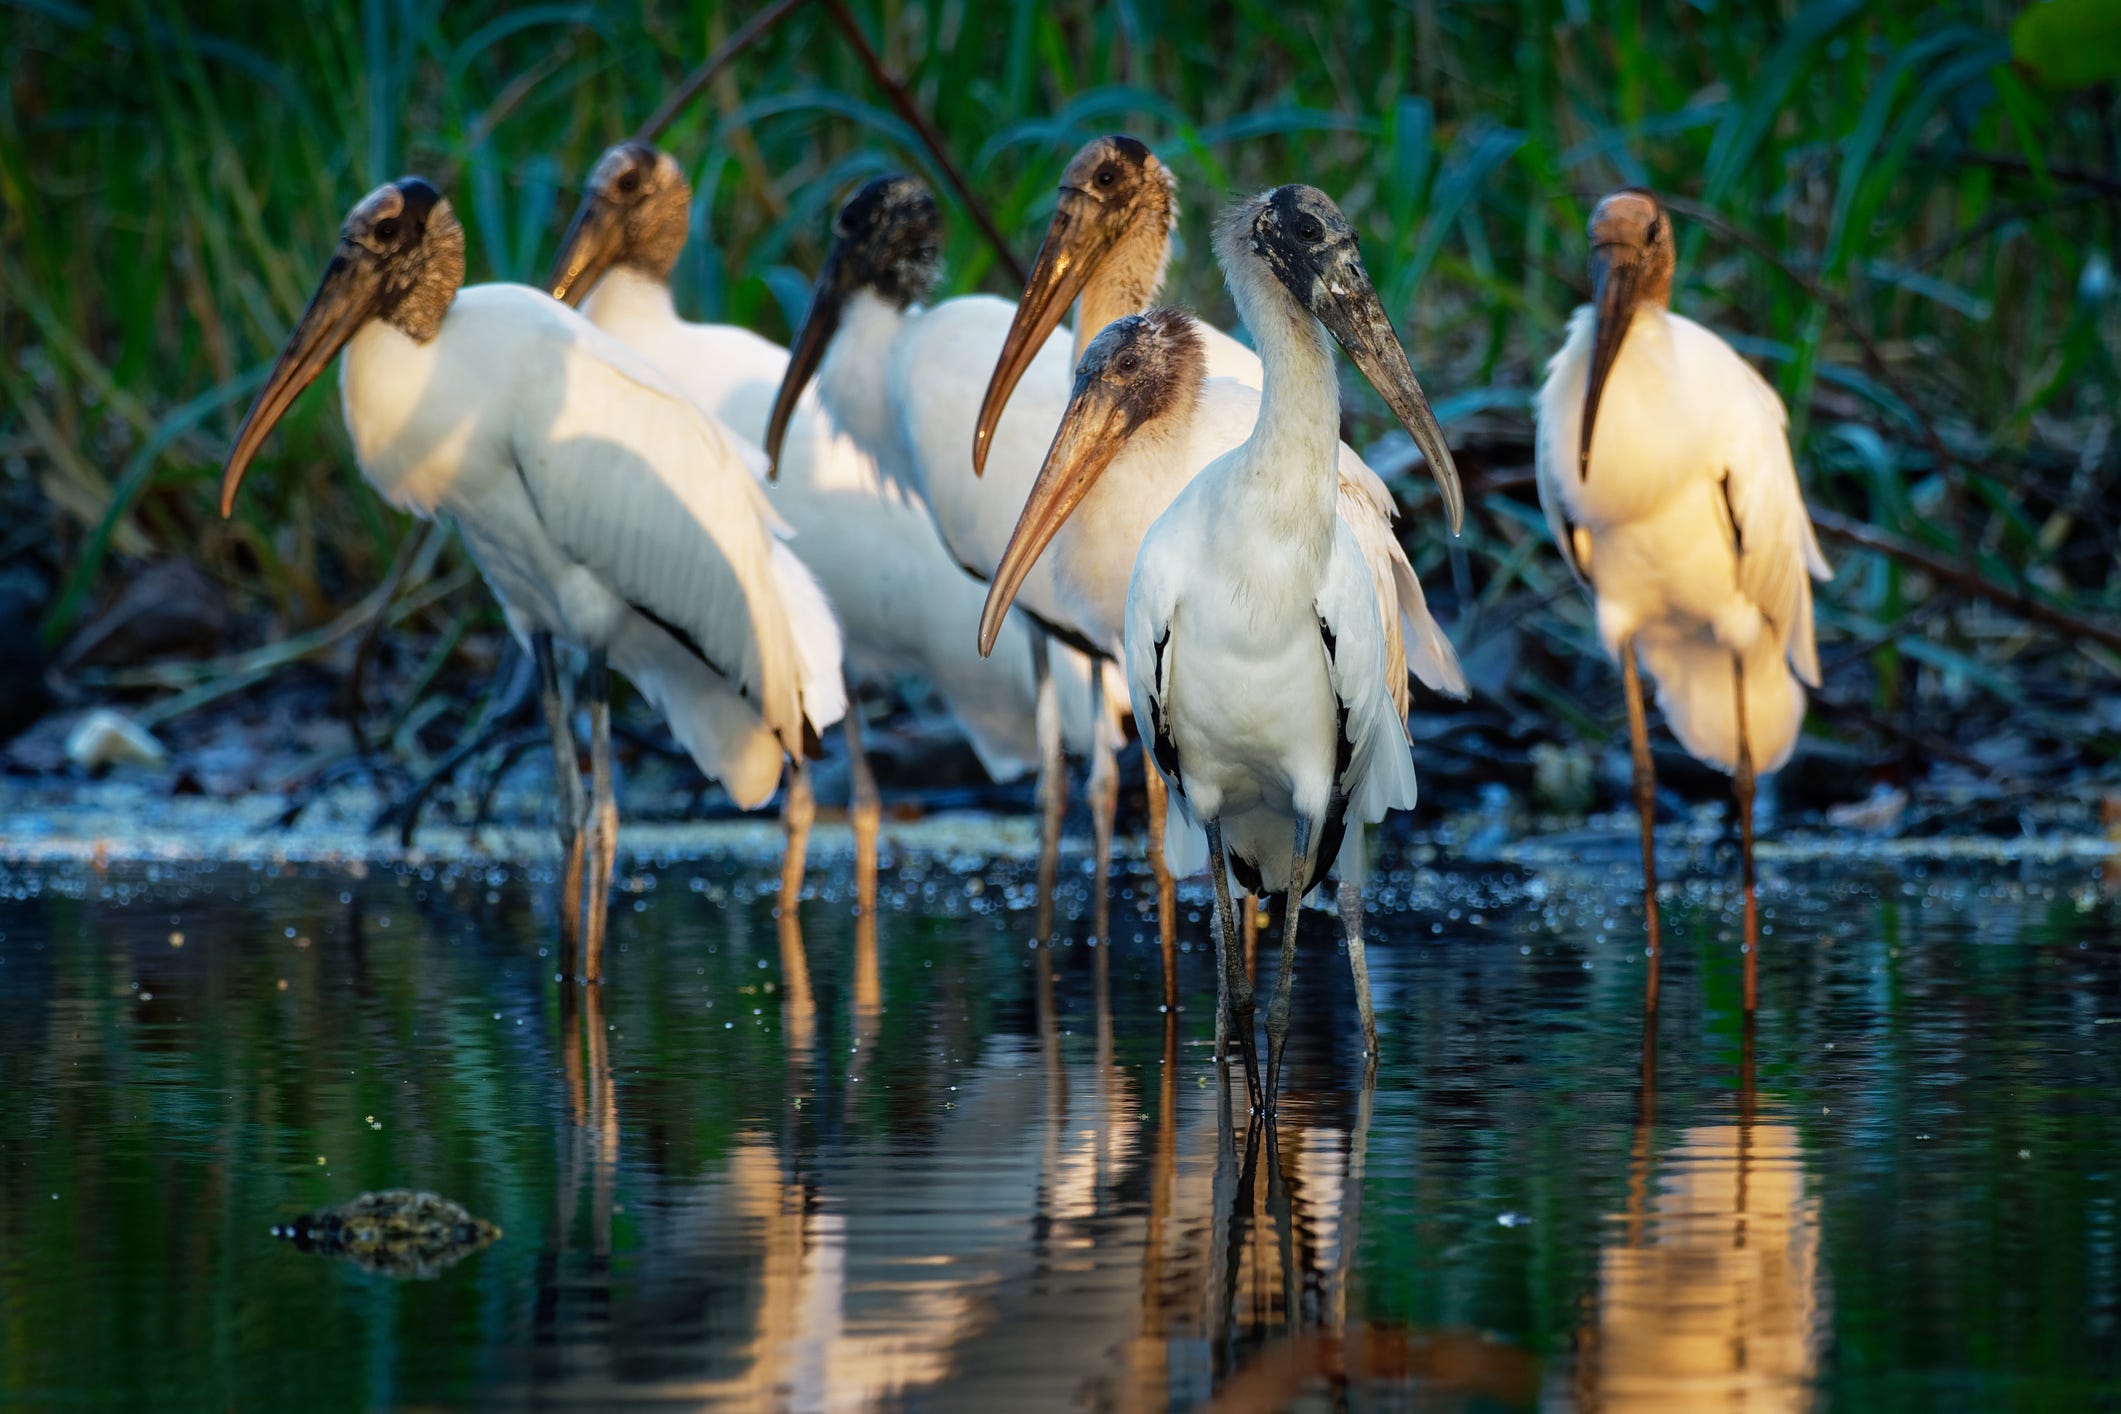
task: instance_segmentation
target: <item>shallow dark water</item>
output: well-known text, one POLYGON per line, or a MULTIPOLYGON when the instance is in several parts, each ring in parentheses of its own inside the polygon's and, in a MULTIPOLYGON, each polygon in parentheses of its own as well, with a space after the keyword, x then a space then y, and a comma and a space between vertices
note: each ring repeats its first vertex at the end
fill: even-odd
MULTIPOLYGON (((674 1403, 728 1407, 1165 1408, 1202 1403, 1475 1409, 2086 1408, 2121 1405, 2121 941, 2095 866, 1849 864, 1771 869, 1758 1034, 1741 1027, 1727 894, 1690 882, 1674 899, 1655 1052, 1643 1048, 1639 914, 1626 895, 1627 868, 1381 876, 1371 895, 1372 963, 1386 1050, 1373 1093, 1361 1090, 1352 998, 1329 913, 1307 914, 1284 1116, 1274 1144, 1223 1127, 1210 1048, 1212 977, 1204 951, 1184 955, 1188 1009, 1166 1030, 1152 939, 1126 901, 1120 947, 1034 950, 1024 876, 910 866, 868 936, 832 887, 804 906, 800 940, 776 927, 769 876, 698 862, 648 871, 616 903, 610 986, 569 1004, 544 954, 551 885, 516 871, 161 866, 0 872, 0 1404, 228 1407, 674 1403), (399 1281, 296 1250, 269 1230, 297 1214, 398 1185, 435 1189, 503 1227, 502 1239, 429 1281, 399 1281)), ((1182 937, 1206 940, 1202 897, 1190 898, 1182 937)))

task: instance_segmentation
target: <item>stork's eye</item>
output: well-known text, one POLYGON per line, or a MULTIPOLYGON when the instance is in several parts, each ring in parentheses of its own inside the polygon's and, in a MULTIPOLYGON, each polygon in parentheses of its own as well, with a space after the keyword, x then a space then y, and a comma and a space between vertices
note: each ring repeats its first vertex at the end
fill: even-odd
POLYGON ((619 178, 618 187, 621 192, 630 194, 636 191, 640 184, 640 178, 637 172, 629 170, 619 178))
POLYGON ((399 233, 400 223, 395 217, 382 219, 375 228, 375 233, 378 239, 385 242, 394 241, 399 233))
POLYGON ((1130 351, 1122 354, 1117 361, 1117 368, 1122 374, 1130 376, 1139 370, 1140 363, 1139 356, 1130 351))
POLYGON ((1301 240, 1309 244, 1317 244, 1324 239, 1325 231, 1321 222, 1314 216, 1305 213, 1297 223, 1296 233, 1301 240))
POLYGON ((1111 188, 1118 179, 1118 169, 1112 164, 1108 163, 1100 167, 1095 178, 1097 185, 1102 188, 1111 188))

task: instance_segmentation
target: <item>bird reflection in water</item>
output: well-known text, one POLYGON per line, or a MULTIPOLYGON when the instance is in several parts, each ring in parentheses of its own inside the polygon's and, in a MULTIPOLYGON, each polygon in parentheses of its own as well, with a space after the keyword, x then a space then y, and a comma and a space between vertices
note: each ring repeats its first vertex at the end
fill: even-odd
POLYGON ((1350 1324, 1372 1091, 1323 1088, 1275 1131, 1231 1115, 1231 1094, 1181 1058, 1180 1017, 1165 1015, 1160 1051, 1116 1052, 1110 967, 1098 950, 1080 963, 1043 945, 1027 954, 1030 1012, 1018 1034, 988 1034, 962 1062, 940 1049, 950 1082, 940 1111, 903 1110, 903 1051, 886 1052, 875 922, 858 915, 843 990, 816 989, 800 924, 777 919, 784 1103, 777 1121, 742 1129, 715 1168, 694 1178, 665 1172, 665 1134, 689 1105, 649 1083, 629 1098, 629 1150, 622 1159, 613 1062, 626 1069, 627 1033, 607 1025, 596 993, 570 991, 563 1010, 565 1092, 555 1224, 542 1255, 530 1377, 538 1397, 605 1405, 650 1398, 749 1407, 856 1409, 904 1401, 948 1407, 1278 1408, 1308 1392, 1466 1391, 1520 1404, 1537 1395, 1538 1369, 1527 1352, 1475 1335, 1350 1324), (879 1110, 887 1059, 894 1089, 879 1110))
POLYGON ((1627 1210, 1615 1219, 1616 1234, 1601 1253, 1598 1299, 1580 1339, 1576 1376, 1578 1407, 1599 1410, 1801 1410, 1811 1407, 1829 1299, 1819 1267, 1817 1198, 1808 1193, 1803 1144, 1796 1126, 1771 1102, 1763 1105, 1754 1086, 1752 1026, 1745 1025, 1735 1121, 1691 1124, 1660 1154, 1656 1147, 1656 1054, 1654 1025, 1646 1026, 1638 1117, 1630 1161, 1627 1210))

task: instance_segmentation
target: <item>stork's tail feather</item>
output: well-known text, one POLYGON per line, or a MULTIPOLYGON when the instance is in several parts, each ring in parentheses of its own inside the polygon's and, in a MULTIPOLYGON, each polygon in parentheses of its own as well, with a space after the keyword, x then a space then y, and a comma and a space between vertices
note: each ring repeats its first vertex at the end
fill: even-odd
POLYGON ((1454 647, 1429 610, 1422 587, 1409 561, 1395 556, 1394 577, 1407 669, 1426 687, 1459 701, 1470 697, 1470 689, 1454 647))
MULTIPOLYGON (((1730 774, 1736 770, 1737 739, 1733 665, 1729 650, 1704 638, 1654 638, 1645 633, 1638 641, 1644 667, 1655 683, 1658 703, 1675 737, 1690 754, 1730 774)), ((1763 774, 1779 769, 1789 758, 1800 735, 1807 699, 1775 636, 1764 634, 1745 660, 1747 735, 1755 771, 1763 774)))
POLYGON ((841 720, 849 705, 843 673, 843 645, 838 621, 820 585, 787 544, 776 539, 772 547, 772 569, 797 654, 801 678, 800 695, 803 719, 797 751, 813 760, 821 754, 820 733, 841 720))
POLYGON ((726 681, 657 630, 645 629, 623 635, 613 649, 612 662, 651 704, 704 774, 720 782, 739 808, 752 809, 767 803, 778 787, 786 754, 780 737, 726 681))
POLYGON ((1204 828, 1174 786, 1170 794, 1170 806, 1166 816, 1165 837, 1165 855, 1167 867, 1174 878, 1189 878, 1208 866, 1208 843, 1204 828))

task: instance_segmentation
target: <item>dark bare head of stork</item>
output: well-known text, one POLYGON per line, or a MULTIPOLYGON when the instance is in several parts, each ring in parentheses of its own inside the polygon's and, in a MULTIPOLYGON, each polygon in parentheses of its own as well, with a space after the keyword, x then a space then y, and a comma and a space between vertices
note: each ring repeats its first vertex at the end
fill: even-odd
POLYGON ((1602 199, 1588 223, 1591 248, 1590 268, 1595 310, 1594 340, 1580 430, 1579 475, 1587 478, 1595 419, 1604 388, 1638 307, 1667 307, 1676 257, 1670 218, 1652 192, 1639 188, 1624 188, 1602 199))
POLYGON ((593 169, 580 204, 562 242, 547 284, 555 298, 578 306, 607 271, 617 266, 633 266, 659 280, 667 280, 689 234, 691 187, 674 158, 651 145, 630 140, 607 149, 593 169))
POLYGON ((1108 324, 1091 343, 1078 368, 1073 393, 1005 551, 992 578, 981 618, 979 645, 983 655, 991 652, 1013 599, 1047 545, 1119 454, 1132 443, 1155 439, 1163 429, 1184 426, 1197 403, 1206 371, 1204 343, 1194 316, 1173 306, 1125 316, 1108 324))
POLYGON ((1068 308, 1102 271, 1111 288, 1092 311, 1087 300, 1081 317, 1105 319, 1142 310, 1162 285, 1178 213, 1175 186, 1169 171, 1142 142, 1122 134, 1096 138, 1080 149, 1063 173, 1056 208, 988 386, 976 424, 973 457, 975 474, 982 473, 997 423, 1014 388, 1068 308))
POLYGON ((1314 187, 1293 183, 1238 204, 1217 233, 1217 250, 1226 270, 1234 275, 1240 261, 1250 258, 1267 268, 1298 304, 1325 327, 1390 406, 1423 453, 1442 496, 1452 533, 1462 529, 1464 503, 1455 464, 1430 406, 1361 260, 1357 232, 1332 200, 1314 187))
POLYGON ((815 283, 811 309, 794 342, 766 431, 765 446, 772 476, 777 476, 779 453, 794 406, 823 359, 850 299, 865 290, 898 310, 930 297, 941 276, 942 224, 934 196, 918 178, 890 174, 869 181, 847 200, 834 220, 832 244, 815 283))
POLYGON ((248 412, 227 460, 221 486, 221 512, 229 516, 243 475, 266 436, 296 398, 367 322, 380 318, 421 343, 435 338, 465 275, 464 234, 446 198, 422 177, 404 177, 373 190, 352 209, 342 226, 338 245, 307 307, 248 412))

